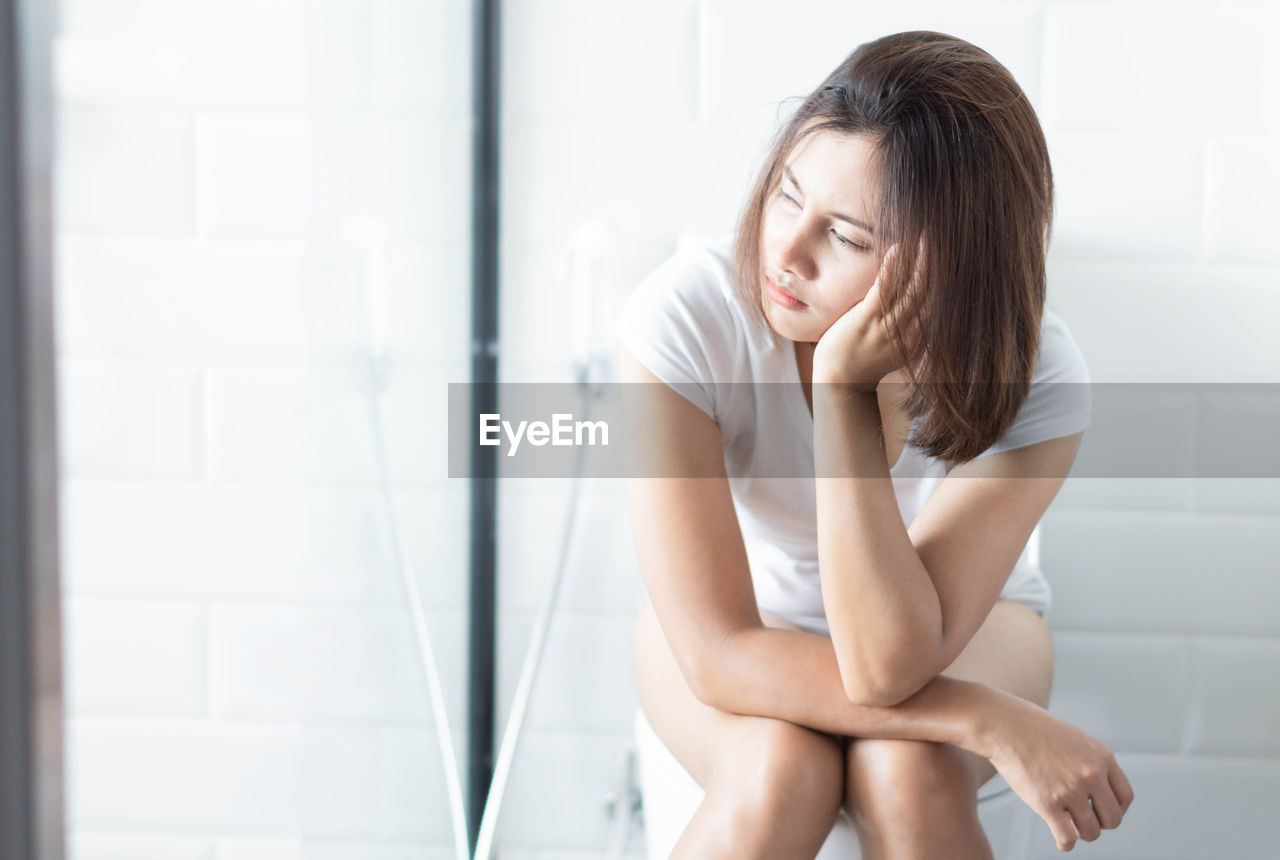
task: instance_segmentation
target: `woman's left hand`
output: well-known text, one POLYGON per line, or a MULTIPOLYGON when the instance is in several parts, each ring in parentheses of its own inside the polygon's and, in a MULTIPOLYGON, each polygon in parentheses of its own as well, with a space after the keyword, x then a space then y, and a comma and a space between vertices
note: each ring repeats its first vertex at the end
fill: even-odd
POLYGON ((1071 851, 1078 837, 1090 843, 1098 838, 1102 829, 1116 829, 1134 800, 1134 791, 1108 746, 1035 704, 1008 694, 1008 705, 987 715, 990 721, 977 743, 1012 790, 1047 823, 1061 852, 1071 851))
MULTIPOLYGON (((883 378, 901 366, 889 336, 889 318, 880 313, 880 285, 891 259, 898 256, 898 247, 895 243, 884 255, 876 280, 862 299, 833 323, 817 342, 813 358, 813 381, 840 385, 854 391, 873 393, 883 378)), ((914 322, 920 295, 918 267, 904 296, 890 310, 890 316, 898 320, 914 322)), ((923 238, 920 247, 923 254, 923 238)))

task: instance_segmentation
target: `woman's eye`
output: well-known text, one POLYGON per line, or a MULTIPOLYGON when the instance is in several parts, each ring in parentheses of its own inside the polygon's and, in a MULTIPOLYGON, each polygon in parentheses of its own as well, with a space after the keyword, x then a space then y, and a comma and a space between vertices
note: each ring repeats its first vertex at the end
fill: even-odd
POLYGON ((850 246, 859 250, 866 250, 865 246, 863 246, 850 240, 846 239, 837 232, 833 230, 832 233, 840 242, 848 246, 850 246))
MULTIPOLYGON (((838 241, 859 251, 866 251, 867 247, 844 238, 836 230, 831 230, 832 234, 838 241)), ((799 205, 797 201, 779 187, 776 191, 777 195, 794 204, 799 205)))

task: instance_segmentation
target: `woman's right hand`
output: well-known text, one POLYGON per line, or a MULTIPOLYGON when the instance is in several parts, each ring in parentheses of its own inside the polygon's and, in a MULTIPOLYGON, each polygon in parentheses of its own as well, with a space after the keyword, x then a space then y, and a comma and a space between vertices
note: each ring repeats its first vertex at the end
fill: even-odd
POLYGON ((1133 800, 1134 792, 1110 749, 1103 743, 1029 701, 1012 697, 1011 707, 1001 712, 991 727, 986 743, 988 759, 1014 791, 1049 825, 1060 851, 1070 851, 1078 838, 1091 842, 1097 839, 1101 830, 1117 828, 1133 800))

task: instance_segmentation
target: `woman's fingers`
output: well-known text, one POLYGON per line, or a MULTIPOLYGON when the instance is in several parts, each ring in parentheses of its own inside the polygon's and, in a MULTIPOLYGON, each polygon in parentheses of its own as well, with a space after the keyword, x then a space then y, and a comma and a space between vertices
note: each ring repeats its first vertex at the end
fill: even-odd
POLYGON ((1107 774, 1109 784, 1119 804, 1121 815, 1126 813, 1134 797, 1134 793, 1125 774, 1117 763, 1113 763, 1107 774))
POLYGON ((880 267, 875 280, 874 285, 878 285, 882 282, 884 278, 891 259, 897 255, 898 244, 894 243, 887 251, 882 259, 880 267))
MULTIPOLYGON (((888 326, 893 329, 903 329, 910 346, 919 333, 919 313, 923 300, 924 291, 921 286, 921 273, 924 263, 924 244, 922 235, 914 267, 907 284, 901 291, 889 312, 888 326)), ((890 256, 897 258, 899 255, 896 243, 886 254, 885 259, 886 265, 890 256)), ((882 276, 885 268, 882 264, 882 276)))
POLYGON ((1041 815, 1049 826, 1059 850, 1066 852, 1072 850, 1078 837, 1077 831, 1073 820, 1066 808, 1058 807, 1048 815, 1041 815))
POLYGON ((1103 778, 1090 796, 1094 811, 1101 826, 1106 829, 1113 829, 1119 826, 1124 814, 1122 805, 1108 780, 1103 778))
POLYGON ((1094 809, 1102 828, 1113 829, 1119 826, 1133 798, 1133 791, 1124 773, 1112 756, 1108 751, 1108 760, 1104 765, 1105 771, 1096 782, 1091 795, 1094 809))
POLYGON ((1096 841, 1101 834, 1101 826, 1094 809, 1091 805, 1088 796, 1081 799, 1073 800, 1068 806, 1068 810, 1074 823, 1076 831, 1080 838, 1088 842, 1096 841))

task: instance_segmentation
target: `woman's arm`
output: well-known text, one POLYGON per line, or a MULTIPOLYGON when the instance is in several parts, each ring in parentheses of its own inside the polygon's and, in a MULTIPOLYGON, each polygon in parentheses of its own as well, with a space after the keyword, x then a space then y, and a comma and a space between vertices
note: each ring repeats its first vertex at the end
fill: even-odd
POLYGON ((815 372, 812 389, 819 571, 831 638, 839 664, 841 684, 852 702, 890 706, 906 697, 904 682, 918 679, 922 665, 931 667, 935 676, 945 665, 937 666, 943 627, 939 595, 910 539, 895 497, 885 450, 881 417, 875 391, 852 390, 826 382, 815 372))
POLYGON ((619 351, 619 377, 625 384, 623 394, 632 521, 642 574, 660 626, 691 689, 705 703, 732 712, 774 717, 832 733, 948 742, 983 755, 985 731, 1016 698, 984 685, 942 677, 896 708, 858 706, 846 696, 831 640, 824 636, 765 627, 758 611, 744 545, 724 467, 720 429, 710 417, 659 381, 625 349, 619 351))
POLYGON ((907 528, 904 524, 889 475, 875 393, 857 392, 836 384, 821 384, 824 378, 815 370, 813 390, 819 562, 825 606, 844 687, 853 702, 890 705, 908 698, 954 661, 989 613, 1032 532, 1066 478, 1082 434, 1053 439, 961 464, 952 469, 907 528))
POLYGON ((910 698, 891 707, 856 705, 845 695, 831 639, 818 634, 761 626, 742 630, 730 639, 715 659, 715 671, 704 674, 697 693, 703 702, 727 712, 770 716, 827 732, 858 737, 921 740, 945 742, 990 758, 1007 717, 1022 711, 1017 697, 989 685, 939 675, 910 698))
POLYGON ((881 300, 880 283, 898 248, 895 243, 884 256, 878 276, 866 294, 825 331, 814 348, 812 369, 818 550, 824 604, 844 686, 852 702, 889 706, 909 697, 952 663, 986 618, 1035 527, 1068 475, 1081 435, 1065 436, 964 463, 951 469, 907 530, 900 514, 885 454, 876 388, 904 360, 889 334, 890 328, 912 328, 919 320, 917 308, 927 290, 919 268, 890 308, 881 300))

